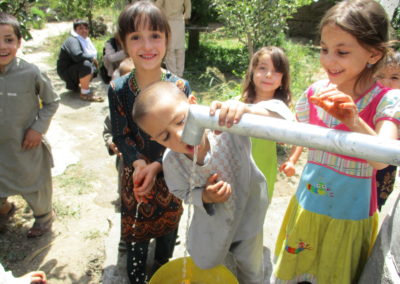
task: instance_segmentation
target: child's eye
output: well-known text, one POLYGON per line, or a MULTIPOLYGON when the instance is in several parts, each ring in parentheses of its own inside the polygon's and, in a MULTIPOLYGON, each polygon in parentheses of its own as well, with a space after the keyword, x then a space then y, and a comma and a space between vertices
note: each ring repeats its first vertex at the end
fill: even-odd
POLYGON ((132 35, 130 38, 130 40, 138 40, 139 39, 139 35, 132 35))
POLYGON ((184 119, 180 121, 176 124, 179 126, 184 124, 184 119))
POLYGON ((156 33, 152 34, 152 38, 154 39, 158 39, 162 37, 161 36, 159 33, 156 33))
POLYGON ((6 43, 10 43, 14 42, 14 39, 12 38, 6 38, 5 41, 6 43))
POLYGON ((349 52, 343 51, 338 51, 337 53, 342 56, 345 55, 349 54, 349 52))
POLYGON ((399 77, 395 76, 393 76, 392 75, 391 80, 399 80, 399 77))
POLYGON ((327 54, 328 53, 328 49, 326 48, 321 48, 320 51, 322 54, 327 54))

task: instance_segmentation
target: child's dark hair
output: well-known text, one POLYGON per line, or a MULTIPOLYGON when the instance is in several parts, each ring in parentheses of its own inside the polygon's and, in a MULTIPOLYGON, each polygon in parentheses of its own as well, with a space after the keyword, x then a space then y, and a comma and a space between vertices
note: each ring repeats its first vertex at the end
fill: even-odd
POLYGON ((133 4, 127 6, 121 13, 118 20, 118 25, 117 30, 120 40, 125 48, 125 39, 127 34, 138 31, 139 28, 148 26, 151 30, 156 31, 164 32, 166 37, 166 43, 168 46, 168 41, 170 37, 170 28, 167 20, 165 16, 157 6, 151 2, 141 0, 143 1, 138 1, 133 4))
POLYGON ((371 79, 376 71, 379 69, 387 53, 389 36, 389 23, 386 12, 380 4, 373 0, 355 0, 353 1, 343 1, 338 3, 327 11, 320 23, 319 30, 321 34, 323 28, 327 25, 333 24, 355 37, 361 46, 368 50, 375 49, 382 53, 382 58, 375 64, 371 66, 367 66, 361 73, 355 84, 354 89, 361 83, 365 82, 371 79))
POLYGON ((0 25, 8 25, 12 26, 13 29, 16 36, 19 40, 22 38, 21 27, 20 29, 20 24, 17 19, 13 16, 3 12, 0 12, 0 25))
POLYGON ((77 19, 75 20, 74 20, 73 24, 73 28, 75 31, 77 27, 81 25, 82 25, 88 28, 89 27, 89 23, 86 21, 82 19, 77 19))
POLYGON ((247 103, 254 103, 256 96, 256 87, 253 80, 254 70, 257 66, 259 62, 260 57, 266 54, 270 56, 275 70, 276 71, 283 74, 282 78, 281 85, 274 93, 274 99, 278 99, 283 101, 287 105, 289 105, 291 101, 290 80, 290 73, 289 62, 284 52, 281 48, 273 46, 264 47, 259 50, 252 56, 245 78, 243 85, 242 100, 247 103))

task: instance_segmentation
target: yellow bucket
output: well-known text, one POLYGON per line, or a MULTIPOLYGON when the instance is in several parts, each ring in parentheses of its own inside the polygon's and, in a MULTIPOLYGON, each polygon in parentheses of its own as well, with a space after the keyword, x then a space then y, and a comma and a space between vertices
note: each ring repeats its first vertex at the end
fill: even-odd
POLYGON ((237 280, 230 270, 224 266, 220 265, 211 269, 204 270, 196 266, 192 259, 189 257, 187 257, 187 262, 186 266, 187 268, 186 279, 183 279, 183 272, 184 258, 183 257, 171 261, 159 268, 150 280, 149 284, 239 284, 237 280))

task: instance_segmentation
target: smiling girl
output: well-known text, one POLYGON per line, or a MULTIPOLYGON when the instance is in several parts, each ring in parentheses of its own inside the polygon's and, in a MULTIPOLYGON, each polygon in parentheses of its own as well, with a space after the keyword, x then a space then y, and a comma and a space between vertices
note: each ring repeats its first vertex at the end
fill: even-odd
MULTIPOLYGON (((378 221, 375 179, 375 169, 385 168, 385 164, 309 148, 307 164, 304 168, 297 190, 288 207, 276 245, 277 264, 274 271, 273 283, 356 283, 365 264, 376 237, 378 225, 378 221)), ((379 83, 375 82, 374 75, 387 51, 388 31, 388 21, 385 11, 376 1, 370 0, 341 1, 327 12, 320 23, 320 61, 329 79, 314 83, 298 101, 296 107, 297 119, 301 122, 339 130, 356 132, 391 139, 397 139, 400 122, 400 91, 385 88, 379 83)))
MULTIPOLYGON (((285 108, 288 114, 288 118, 291 117, 291 112, 287 107, 290 103, 291 99, 290 82, 290 72, 288 59, 284 52, 281 48, 273 46, 268 46, 260 49, 253 55, 248 68, 243 86, 243 92, 241 98, 244 103, 255 104, 264 101, 268 101, 272 103, 281 105, 281 108, 285 108)), ((277 174, 277 153, 276 142, 257 138, 251 138, 252 144, 252 155, 258 167, 266 178, 268 185, 268 193, 269 201, 271 202, 272 197, 277 174)))
POLYGON ((155 269, 168 261, 172 255, 175 243, 178 225, 182 211, 181 201, 170 193, 165 183, 162 170, 162 158, 165 148, 154 141, 135 124, 131 117, 132 110, 136 97, 140 95, 140 90, 157 81, 169 81, 174 83, 188 95, 191 93, 188 82, 161 68, 161 64, 165 55, 170 35, 170 30, 166 18, 156 6, 149 1, 139 1, 134 4, 126 7, 119 17, 118 22, 118 34, 122 42, 125 51, 133 61, 135 67, 130 74, 118 78, 111 82, 108 94, 113 140, 122 154, 124 166, 121 189, 121 197, 122 237, 127 243, 127 265, 128 273, 131 283, 144 283, 146 279, 145 269, 149 240, 156 237, 155 269))

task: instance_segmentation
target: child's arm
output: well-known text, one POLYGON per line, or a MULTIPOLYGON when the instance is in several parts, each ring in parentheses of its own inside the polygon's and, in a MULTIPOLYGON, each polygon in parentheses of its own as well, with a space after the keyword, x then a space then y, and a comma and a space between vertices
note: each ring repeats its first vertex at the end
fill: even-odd
POLYGON ((108 95, 110 115, 111 125, 111 129, 113 140, 122 156, 125 165, 132 165, 133 167, 133 162, 139 159, 139 154, 138 150, 134 141, 133 133, 136 133, 136 129, 129 129, 127 116, 129 111, 125 109, 124 103, 122 98, 117 93, 111 85, 108 90, 108 95))
MULTIPOLYGON (((376 131, 373 130, 359 115, 357 107, 351 96, 347 95, 333 87, 325 90, 316 95, 310 97, 310 101, 323 109, 331 115, 346 125, 351 131, 369 135, 377 136, 378 135, 390 139, 397 139, 397 127, 392 121, 379 121, 376 126, 376 131)), ((372 161, 367 162, 376 169, 382 169, 388 166, 388 164, 372 161)))
POLYGON ((291 152, 288 159, 279 167, 279 171, 282 172, 284 172, 287 177, 291 177, 292 176, 296 173, 295 169, 295 165, 297 162, 303 150, 303 147, 299 146, 292 146, 291 151, 291 152))
POLYGON ((49 78, 43 73, 34 65, 34 72, 36 73, 35 84, 36 95, 40 98, 42 105, 38 112, 37 118, 33 123, 30 128, 28 128, 24 135, 24 138, 21 145, 24 150, 28 150, 38 146, 41 144, 42 136, 45 132, 46 133, 50 125, 51 120, 58 108, 60 99, 58 95, 54 92, 49 78))
POLYGON ((218 108, 220 109, 219 120, 219 125, 222 126, 230 127, 234 124, 238 123, 244 113, 249 113, 253 114, 274 117, 281 118, 283 117, 276 112, 263 107, 262 104, 249 105, 239 101, 235 100, 224 101, 226 102, 217 101, 213 101, 210 106, 210 115, 213 116, 218 108))
POLYGON ((182 200, 187 204, 191 203, 195 207, 199 210, 208 215, 213 215, 214 210, 213 203, 219 203, 224 202, 229 199, 231 192, 230 186, 224 182, 218 183, 220 182, 215 183, 218 177, 217 175, 212 175, 202 183, 203 175, 200 173, 193 178, 197 181, 192 185, 189 183, 192 161, 188 157, 182 158, 182 154, 179 154, 167 149, 164 155, 163 162, 163 170, 166 183, 170 192, 174 195, 182 200), (188 195, 190 191, 192 195, 188 195), (193 187, 189 190, 191 186, 193 187))
POLYGON ((107 149, 110 155, 117 154, 115 155, 121 156, 121 154, 118 149, 118 148, 114 142, 112 140, 113 138, 111 128, 111 124, 110 117, 111 116, 107 115, 104 121, 103 135, 103 139, 105 143, 107 149))

